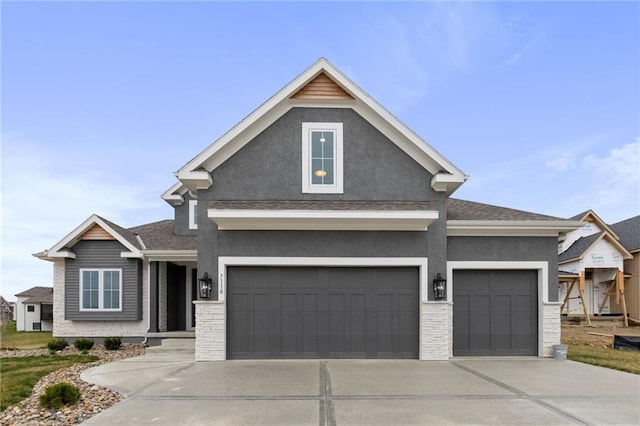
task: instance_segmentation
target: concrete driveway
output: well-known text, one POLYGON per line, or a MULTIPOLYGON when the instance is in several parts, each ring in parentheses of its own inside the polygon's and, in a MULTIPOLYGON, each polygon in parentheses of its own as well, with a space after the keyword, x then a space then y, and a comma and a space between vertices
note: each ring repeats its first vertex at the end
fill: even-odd
POLYGON ((156 353, 107 364, 85 371, 83 380, 116 388, 128 398, 89 420, 86 424, 223 425, 264 424, 281 425, 418 425, 470 424, 491 425, 640 424, 640 376, 568 361, 531 358, 456 359, 448 362, 423 362, 415 360, 322 360, 193 362, 193 354, 156 353))

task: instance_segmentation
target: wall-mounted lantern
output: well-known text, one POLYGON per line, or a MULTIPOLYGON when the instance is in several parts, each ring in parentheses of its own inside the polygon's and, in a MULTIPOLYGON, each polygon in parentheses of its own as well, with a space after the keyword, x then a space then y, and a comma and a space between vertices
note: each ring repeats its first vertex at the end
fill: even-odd
POLYGON ((200 299, 210 299, 213 285, 213 280, 209 277, 207 272, 205 272, 202 278, 198 279, 199 289, 199 293, 200 299))
POLYGON ((433 291, 435 300, 444 300, 446 297, 446 279, 442 277, 440 273, 437 273, 436 278, 433 279, 433 291))

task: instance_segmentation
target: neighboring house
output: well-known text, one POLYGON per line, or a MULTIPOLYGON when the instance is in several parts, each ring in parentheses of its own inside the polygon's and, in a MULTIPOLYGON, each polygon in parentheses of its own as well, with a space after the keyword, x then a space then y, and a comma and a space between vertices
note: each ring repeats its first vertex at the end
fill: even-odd
MULTIPOLYGON (((613 224, 609 226, 620 238, 620 242, 632 256, 632 259, 624 259, 624 269, 625 275, 629 277, 625 282, 625 291, 628 314, 633 318, 640 321, 640 222, 640 215, 613 224)), ((619 304, 614 304, 613 308, 615 312, 622 312, 619 304)))
MULTIPOLYGON (((585 315, 585 309, 590 316, 601 314, 622 313, 622 302, 616 304, 617 296, 607 297, 608 293, 614 291, 615 280, 625 280, 624 271, 624 262, 632 259, 632 256, 622 243, 620 235, 609 226, 593 211, 589 210, 570 219, 584 222, 583 226, 566 234, 560 240, 558 245, 560 277, 560 296, 563 301, 572 280, 584 282, 584 293, 581 299, 577 285, 573 285, 568 301, 561 312, 566 315, 585 315)), ((625 285, 627 300, 633 291, 629 285, 625 285)))
POLYGON ((17 298, 16 331, 53 331, 53 288, 37 286, 15 295, 17 298))
POLYGON ((0 298, 0 321, 4 323, 5 322, 10 321, 14 319, 13 303, 6 301, 1 295, 0 298))
POLYGON ((412 358, 437 361, 465 355, 552 355, 552 345, 561 341, 557 278, 557 241, 560 234, 580 227, 580 222, 449 198, 467 176, 388 112, 325 59, 319 60, 175 173, 179 181, 162 195, 175 210, 175 219, 125 229, 94 214, 50 249, 35 256, 54 262, 55 299, 54 335, 68 338, 118 335, 130 340, 171 336, 171 331, 195 331, 196 361, 236 358, 412 358), (212 284, 211 298, 201 298, 199 288, 212 284), (446 281, 446 291, 436 295, 440 276, 446 281))

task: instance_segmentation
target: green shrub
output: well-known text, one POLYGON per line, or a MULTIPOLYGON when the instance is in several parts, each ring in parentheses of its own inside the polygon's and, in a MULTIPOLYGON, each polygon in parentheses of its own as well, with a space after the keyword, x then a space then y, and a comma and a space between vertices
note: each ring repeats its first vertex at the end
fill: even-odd
POLYGON ((86 350, 90 350, 93 346, 95 341, 83 338, 75 340, 74 344, 75 348, 79 350, 80 351, 86 350))
POLYGON ((41 407, 57 409, 65 405, 72 405, 76 403, 80 396, 80 392, 78 388, 72 384, 67 382, 62 382, 47 387, 44 392, 39 398, 40 404, 41 407))
POLYGON ((66 340, 61 338, 59 339, 54 339, 48 342, 47 344, 47 348, 51 351, 58 351, 62 350, 68 346, 68 344, 66 340))
POLYGON ((121 345, 121 338, 119 337, 106 337, 104 340, 104 347, 108 350, 116 350, 120 349, 121 345))

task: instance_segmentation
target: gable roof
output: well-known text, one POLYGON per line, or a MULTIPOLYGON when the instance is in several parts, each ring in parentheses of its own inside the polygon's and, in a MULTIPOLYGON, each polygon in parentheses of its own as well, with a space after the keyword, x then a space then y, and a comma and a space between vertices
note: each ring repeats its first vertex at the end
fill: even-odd
POLYGON ((348 107, 353 109, 433 175, 431 185, 436 190, 451 194, 466 180, 467 176, 360 88, 328 61, 323 57, 311 66, 194 158, 176 172, 176 176, 193 194, 199 189, 206 189, 213 184, 209 173, 222 164, 257 135, 293 107, 304 106, 348 107), (309 84, 315 82, 321 74, 324 81, 329 80, 348 96, 319 96, 323 99, 304 97, 300 99, 296 95, 309 84))
POLYGON ((75 258, 75 254, 69 250, 71 248, 81 240, 83 235, 94 226, 97 225, 101 228, 114 239, 120 242, 128 251, 122 252, 122 257, 130 257, 137 258, 142 257, 141 251, 144 247, 134 233, 115 224, 99 216, 94 214, 87 219, 61 240, 50 249, 33 255, 39 258, 46 260, 51 260, 55 258, 75 258))
POLYGON ((616 232, 613 231, 608 224, 601 219, 593 210, 588 210, 581 213, 569 219, 584 221, 582 222, 591 222, 597 224, 601 230, 609 232, 614 239, 620 239, 616 232))
POLYGON ((582 259, 595 244, 601 240, 605 239, 618 250, 623 259, 629 259, 633 257, 609 232, 603 231, 587 236, 582 237, 577 240, 563 252, 559 254, 558 259, 560 264, 582 259))
POLYGON ((36 286, 15 295, 17 297, 30 297, 22 303, 36 303, 53 304, 53 288, 51 287, 36 286))
POLYGON ((610 226, 610 228, 616 232, 619 236, 620 242, 628 251, 632 253, 640 250, 640 215, 621 221, 610 226))

